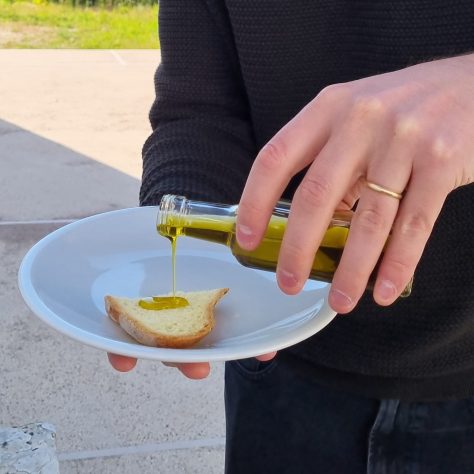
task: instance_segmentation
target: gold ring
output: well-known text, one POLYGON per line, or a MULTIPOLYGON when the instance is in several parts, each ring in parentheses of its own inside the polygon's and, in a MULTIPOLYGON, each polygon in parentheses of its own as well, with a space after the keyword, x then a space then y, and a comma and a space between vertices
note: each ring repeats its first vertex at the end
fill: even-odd
POLYGON ((372 182, 366 180, 366 186, 375 191, 386 195, 394 198, 398 200, 402 199, 403 195, 394 191, 388 189, 372 182))

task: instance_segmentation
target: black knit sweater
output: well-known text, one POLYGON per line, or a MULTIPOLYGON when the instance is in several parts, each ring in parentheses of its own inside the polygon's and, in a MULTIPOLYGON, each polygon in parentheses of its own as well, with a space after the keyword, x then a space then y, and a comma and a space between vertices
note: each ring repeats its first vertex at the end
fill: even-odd
MULTIPOLYGON (((418 62, 474 51, 474 0, 349 0, 160 0, 160 32, 162 60, 155 79, 157 97, 150 114, 153 132, 143 148, 144 172, 140 199, 142 205, 157 204, 164 193, 179 193, 195 199, 237 203, 257 150, 325 86, 402 68, 418 62)), ((322 382, 369 396, 418 400, 467 397, 474 394, 474 186, 470 185, 457 190, 448 197, 417 270, 412 296, 387 308, 377 307, 368 293, 350 315, 339 316, 321 332, 288 350, 297 354, 322 382)), ((286 191, 286 197, 291 197, 297 183, 296 177, 286 191)))

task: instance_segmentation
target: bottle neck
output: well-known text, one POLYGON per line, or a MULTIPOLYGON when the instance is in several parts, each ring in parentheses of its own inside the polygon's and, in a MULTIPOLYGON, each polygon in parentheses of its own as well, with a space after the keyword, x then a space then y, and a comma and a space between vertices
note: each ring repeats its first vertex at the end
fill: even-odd
POLYGON ((166 195, 161 200, 157 223, 157 228, 159 233, 164 236, 173 239, 180 235, 184 235, 227 245, 235 228, 235 221, 237 206, 190 200, 182 196, 170 195, 166 195))

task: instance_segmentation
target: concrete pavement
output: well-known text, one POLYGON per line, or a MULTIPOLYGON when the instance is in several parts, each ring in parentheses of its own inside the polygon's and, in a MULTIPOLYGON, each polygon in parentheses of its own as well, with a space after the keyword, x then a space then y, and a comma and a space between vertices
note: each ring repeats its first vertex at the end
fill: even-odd
POLYGON ((140 149, 150 131, 147 116, 153 97, 153 74, 159 59, 159 51, 84 51, 0 50, 0 262, 0 355, 0 425, 20 425, 35 421, 47 421, 55 424, 61 473, 223 473, 224 451, 223 366, 216 363, 208 380, 198 382, 187 380, 174 370, 152 362, 142 361, 133 373, 120 374, 110 369, 104 353, 75 342, 55 332, 34 317, 22 302, 16 282, 19 263, 26 252, 37 240, 70 220, 104 211, 137 205, 141 164, 140 149))

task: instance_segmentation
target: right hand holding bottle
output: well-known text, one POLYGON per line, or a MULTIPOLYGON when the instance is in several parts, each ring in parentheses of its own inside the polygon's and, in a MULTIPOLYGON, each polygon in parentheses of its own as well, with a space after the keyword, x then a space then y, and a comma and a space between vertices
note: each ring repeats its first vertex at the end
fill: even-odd
POLYGON ((273 208, 294 175, 306 168, 305 174, 293 197, 290 213, 278 258, 277 279, 280 287, 287 295, 300 292, 310 272, 314 257, 336 207, 344 200, 349 207, 359 197, 348 238, 329 293, 329 304, 338 313, 350 313, 361 297, 383 251, 373 295, 378 304, 387 306, 397 299, 411 278, 446 198, 452 190, 474 183, 474 143, 471 125, 474 119, 474 54, 424 63, 396 71, 327 87, 276 134, 259 153, 251 170, 241 198, 237 220, 237 239, 240 247, 250 252, 258 246, 267 227, 273 208), (350 192, 361 179, 366 184, 354 194, 350 192))
MULTIPOLYGON (((175 367, 182 372, 182 374, 191 379, 204 379, 210 374, 210 366, 208 362, 198 363, 175 363, 163 362, 163 364, 169 367, 175 367)), ((108 353, 108 359, 113 368, 120 372, 127 372, 132 370, 136 367, 137 359, 135 358, 108 353)), ((274 352, 255 357, 261 361, 268 361, 275 357, 276 352, 274 352)))

